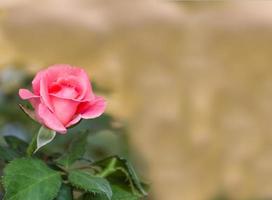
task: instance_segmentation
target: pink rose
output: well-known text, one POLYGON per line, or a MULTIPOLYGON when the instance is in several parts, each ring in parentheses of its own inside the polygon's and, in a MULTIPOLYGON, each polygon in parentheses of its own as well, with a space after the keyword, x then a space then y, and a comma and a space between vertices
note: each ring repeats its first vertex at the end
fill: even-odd
POLYGON ((37 74, 32 82, 33 93, 26 89, 19 89, 19 95, 22 99, 29 100, 33 107, 34 108, 37 121, 51 129, 61 133, 66 133, 67 128, 79 122, 81 118, 86 119, 91 119, 100 116, 105 110, 106 104, 105 100, 101 97, 94 95, 88 76, 83 69, 62 64, 60 65, 54 65, 46 69, 41 71, 37 74))

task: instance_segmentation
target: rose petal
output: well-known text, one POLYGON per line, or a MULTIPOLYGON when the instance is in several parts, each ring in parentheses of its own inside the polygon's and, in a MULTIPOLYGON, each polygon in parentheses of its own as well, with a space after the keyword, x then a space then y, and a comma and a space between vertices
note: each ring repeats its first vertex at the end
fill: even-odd
POLYGON ((94 97, 89 79, 87 74, 82 68, 74 67, 64 64, 60 64, 51 66, 46 70, 47 74, 47 79, 48 83, 50 83, 56 81, 61 77, 62 77, 66 78, 70 76, 74 76, 80 85, 81 89, 82 89, 81 93, 78 97, 79 100, 86 99, 93 99, 94 97))
POLYGON ((45 75, 41 78, 40 83, 40 92, 41 98, 44 104, 52 111, 53 111, 53 107, 52 104, 48 91, 47 81, 46 78, 46 74, 43 74, 45 75))
POLYGON ((51 99, 54 109, 54 113, 56 116, 61 122, 65 127, 73 118, 76 113, 77 109, 79 103, 71 100, 65 99, 60 98, 52 96, 51 99))
POLYGON ((32 82, 32 85, 33 93, 37 95, 40 95, 40 82, 41 78, 45 72, 45 70, 41 70, 43 71, 38 72, 34 78, 32 82))
POLYGON ((95 99, 89 102, 83 103, 80 104, 78 111, 78 113, 80 113, 82 118, 86 119, 90 119, 98 117, 105 111, 106 107, 106 102, 103 97, 96 96, 95 99))
POLYGON ((30 91, 26 89, 20 89, 19 92, 19 96, 24 100, 29 100, 34 109, 36 109, 37 106, 40 102, 40 97, 34 94, 30 91))
POLYGON ((30 91, 26 89, 20 89, 19 91, 19 95, 23 100, 32 99, 30 98, 35 98, 40 97, 34 94, 30 91))
POLYGON ((39 117, 40 118, 41 118, 45 126, 60 133, 66 133, 67 130, 66 129, 56 116, 42 103, 40 103, 38 107, 37 113, 39 117))
POLYGON ((81 115, 80 114, 78 115, 65 126, 68 127, 69 127, 78 123, 81 119, 81 115))
POLYGON ((58 95, 54 94, 50 94, 51 97, 55 97, 64 99, 69 100, 80 103, 84 103, 92 101, 93 100, 87 99, 81 99, 83 100, 68 98, 64 98, 58 95))
POLYGON ((76 99, 77 95, 78 95, 75 89, 70 87, 64 87, 56 93, 54 94, 57 96, 61 98, 70 99, 76 99))

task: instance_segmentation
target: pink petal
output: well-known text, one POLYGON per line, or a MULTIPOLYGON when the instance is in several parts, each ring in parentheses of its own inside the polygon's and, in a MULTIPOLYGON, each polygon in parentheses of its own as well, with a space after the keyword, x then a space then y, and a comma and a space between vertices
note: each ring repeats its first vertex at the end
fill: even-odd
POLYGON ((40 103, 38 107, 38 109, 37 113, 39 117, 40 118, 41 118, 45 126, 60 133, 66 133, 67 130, 66 129, 56 116, 42 103, 40 103))
POLYGON ((86 99, 78 100, 80 99, 67 98, 66 96, 66 98, 59 96, 61 95, 55 94, 50 94, 51 98, 54 97, 60 98, 64 99, 69 100, 80 103, 84 103, 92 101, 91 99, 86 99))
POLYGON ((37 106, 40 102, 40 98, 39 96, 35 95, 30 91, 26 89, 20 89, 19 92, 19 96, 24 100, 29 100, 32 105, 35 110, 37 106))
POLYGON ((32 98, 36 98, 40 96, 35 95, 30 91, 26 89, 20 89, 19 92, 19 96, 24 100, 31 99, 32 98))
POLYGON ((40 95, 40 81, 45 72, 45 70, 41 70, 43 71, 38 72, 34 78, 32 82, 32 85, 33 93, 37 95, 40 95))
POLYGON ((63 87, 62 89, 55 93, 55 96, 57 96, 61 98, 70 99, 76 99, 77 95, 77 93, 75 89, 71 87, 63 87))
POLYGON ((41 98, 44 104, 52 111, 53 111, 53 108, 51 100, 48 92, 48 88, 47 83, 46 76, 45 76, 41 78, 40 83, 40 92, 41 98))
POLYGON ((106 107, 106 102, 103 97, 96 96, 95 99, 89 102, 84 103, 80 104, 78 111, 78 113, 80 113, 82 118, 86 119, 90 119, 98 117, 105 111, 106 107))
POLYGON ((78 115, 66 125, 66 127, 70 127, 71 126, 78 123, 81 119, 81 115, 80 114, 78 115))
POLYGON ((50 66, 46 71, 47 75, 47 79, 48 83, 50 83, 56 81, 61 77, 65 77, 66 78, 70 76, 72 76, 76 78, 76 79, 79 83, 82 90, 80 95, 79 95, 78 99, 84 99, 88 98, 89 99, 93 99, 94 97, 89 79, 87 74, 82 68, 74 67, 71 66, 66 64, 58 64, 56 65, 50 66))
POLYGON ((51 98, 54 109, 54 112, 56 116, 61 122, 64 125, 68 124, 73 118, 74 117, 77 110, 78 105, 79 103, 72 100, 59 98, 57 97, 52 96, 51 98))

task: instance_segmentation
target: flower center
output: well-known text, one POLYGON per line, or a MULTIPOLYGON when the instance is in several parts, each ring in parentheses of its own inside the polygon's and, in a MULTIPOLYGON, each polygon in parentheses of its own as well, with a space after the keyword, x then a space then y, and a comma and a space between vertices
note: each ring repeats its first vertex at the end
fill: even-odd
POLYGON ((59 97, 69 99, 75 99, 79 96, 80 92, 78 85, 78 83, 75 79, 74 77, 69 77, 67 78, 59 78, 57 81, 53 82, 49 88, 49 92, 50 94, 54 94, 59 97))

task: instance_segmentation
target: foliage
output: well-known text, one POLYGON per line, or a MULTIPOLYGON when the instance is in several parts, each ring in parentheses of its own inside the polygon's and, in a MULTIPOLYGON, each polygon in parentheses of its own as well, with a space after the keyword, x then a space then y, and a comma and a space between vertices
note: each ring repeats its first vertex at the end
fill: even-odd
MULTIPOLYGON (((3 187, 4 200, 31 200, 35 199, 44 200, 86 200, 90 199, 101 200, 138 200, 145 197, 146 193, 143 189, 143 185, 131 166, 128 161, 128 149, 126 141, 126 129, 117 122, 111 115, 105 114, 99 118, 91 120, 83 120, 75 127, 70 129, 68 134, 64 136, 49 130, 44 127, 38 128, 38 124, 29 119, 29 117, 34 118, 33 112, 29 109, 29 105, 20 105, 22 102, 17 98, 17 91, 12 91, 3 95, 0 101, 0 133, 4 136, 0 138, 0 163, 4 168, 1 182, 3 187), (4 131, 7 125, 11 125, 12 128, 16 128, 15 133, 8 131, 8 134, 4 131), (9 109, 5 108, 7 104, 20 106, 13 106, 9 109), (29 135, 32 135, 33 140, 29 140, 29 135), (112 156, 117 153, 120 156, 112 156), (20 108, 25 111, 21 113, 20 108), (126 159, 120 157, 126 157, 126 159)), ((26 81, 27 86, 30 81, 26 81)))
POLYGON ((21 199, 30 200, 36 199, 43 200, 47 200, 54 199, 57 195, 59 189, 61 185, 61 178, 60 173, 56 171, 51 169, 43 162, 41 160, 29 158, 20 158, 14 160, 7 165, 4 171, 3 185, 6 190, 5 197, 4 195, 4 200, 23 200, 21 199))
POLYGON ((91 193, 95 195, 100 195, 105 197, 109 200, 110 200, 112 196, 112 191, 109 182, 105 179, 101 177, 97 176, 91 175, 88 173, 77 170, 73 170, 69 172, 68 179, 72 185, 76 187, 77 188, 82 189, 91 193))
POLYGON ((55 161, 60 165, 61 165, 66 169, 67 169, 75 162, 83 157, 85 153, 86 143, 87 145, 86 137, 87 139, 87 134, 81 134, 78 136, 72 141, 67 152, 62 156, 55 161))
POLYGON ((38 199, 42 200, 65 199, 81 199, 112 200, 140 199, 146 195, 141 183, 133 168, 126 160, 116 156, 111 157, 95 162, 88 162, 87 164, 82 160, 86 143, 86 134, 81 134, 72 141, 67 153, 56 158, 41 154, 34 157, 26 157, 27 150, 25 146, 26 143, 18 138, 12 137, 5 137, 8 146, 3 148, 8 151, 1 151, 1 159, 8 163, 4 169, 3 184, 5 191, 4 200, 19 200, 23 199, 28 200, 38 199))

